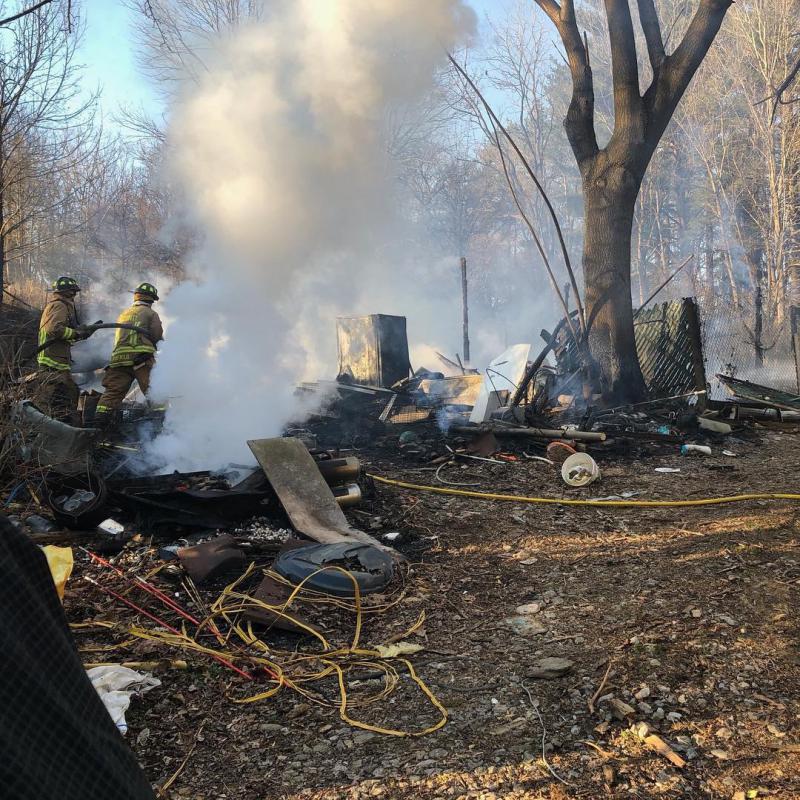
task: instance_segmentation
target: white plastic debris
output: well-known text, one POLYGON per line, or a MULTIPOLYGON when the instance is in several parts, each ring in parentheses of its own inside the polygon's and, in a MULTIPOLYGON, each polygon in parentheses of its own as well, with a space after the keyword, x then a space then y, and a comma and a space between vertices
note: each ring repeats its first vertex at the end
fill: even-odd
POLYGON ((561 475, 564 482, 571 486, 579 487, 587 485, 599 479, 601 475, 600 469, 597 464, 591 456, 585 453, 576 453, 569 456, 564 462, 561 468, 561 475))
POLYGON ((694 454, 701 455, 712 455, 712 450, 709 446, 694 444, 683 444, 680 448, 681 455, 690 455, 694 454))
POLYGON ((97 531, 111 537, 119 537, 124 533, 125 529, 124 525, 123 525, 112 518, 107 518, 100 523, 97 527, 97 531))
POLYGON ((141 694, 161 685, 161 681, 148 673, 142 673, 126 667, 115 665, 93 667, 87 670, 87 674, 115 724, 124 736, 127 732, 127 724, 125 718, 125 713, 130 705, 130 699, 133 694, 141 694))

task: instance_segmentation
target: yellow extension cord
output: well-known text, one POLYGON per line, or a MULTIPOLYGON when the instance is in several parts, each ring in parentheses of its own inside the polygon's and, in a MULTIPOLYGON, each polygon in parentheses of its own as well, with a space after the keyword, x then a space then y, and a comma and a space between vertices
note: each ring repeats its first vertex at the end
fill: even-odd
MULTIPOLYGON (((351 726, 384 735, 418 737, 434 732, 446 724, 448 712, 405 657, 382 657, 379 649, 361 646, 363 607, 358 583, 352 574, 338 566, 326 567, 342 573, 352 581, 354 593, 352 603, 304 589, 305 584, 323 569, 318 570, 293 587, 289 599, 275 606, 236 590, 238 585, 256 571, 252 562, 245 573, 225 588, 211 607, 209 616, 201 623, 195 636, 220 617, 228 623, 233 643, 223 641, 221 648, 211 648, 202 644, 184 630, 176 633, 160 629, 129 628, 128 632, 138 638, 177 648, 267 669, 274 675, 268 690, 233 701, 242 704, 258 702, 272 697, 286 687, 295 691, 311 703, 338 708, 340 718, 351 726), (333 648, 321 633, 290 616, 294 623, 319 640, 323 651, 314 653, 274 650, 254 634, 250 623, 244 628, 236 619, 239 613, 249 608, 260 608, 283 618, 289 616, 287 610, 295 599, 300 600, 301 591, 310 595, 304 602, 332 604, 356 613, 353 637, 350 646, 333 648), (410 678, 438 714, 439 718, 435 723, 420 730, 408 731, 360 721, 351 716, 350 711, 387 698, 399 686, 400 674, 391 661, 398 661, 404 666, 410 678), (354 668, 367 668, 383 673, 384 685, 375 694, 355 700, 349 697, 345 673, 354 668), (305 686, 329 677, 335 677, 339 690, 339 699, 328 700, 305 686), (242 646, 260 650, 260 654, 242 652, 242 646)), ((398 635, 400 641, 415 632, 425 623, 424 610, 404 633, 398 635)), ((270 571, 265 573, 287 585, 292 585, 276 573, 270 571)), ((395 605, 398 599, 370 611, 385 610, 395 605)))
POLYGON ((752 493, 713 498, 705 498, 693 500, 609 500, 570 499, 522 496, 481 492, 416 484, 394 480, 373 474, 368 474, 372 479, 380 483, 417 491, 424 491, 446 495, 451 495, 486 500, 495 500, 521 503, 605 507, 643 508, 662 507, 684 507, 717 505, 756 500, 779 500, 800 501, 800 494, 778 493, 752 493))

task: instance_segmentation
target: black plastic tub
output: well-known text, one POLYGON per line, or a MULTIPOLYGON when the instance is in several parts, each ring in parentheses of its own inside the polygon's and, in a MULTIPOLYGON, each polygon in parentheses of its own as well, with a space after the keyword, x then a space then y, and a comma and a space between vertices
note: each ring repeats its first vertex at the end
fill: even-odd
POLYGON ((94 528, 107 517, 107 492, 105 482, 100 474, 93 471, 88 471, 75 475, 68 476, 51 473, 46 482, 47 501, 56 522, 67 528, 78 530, 88 530, 94 528))

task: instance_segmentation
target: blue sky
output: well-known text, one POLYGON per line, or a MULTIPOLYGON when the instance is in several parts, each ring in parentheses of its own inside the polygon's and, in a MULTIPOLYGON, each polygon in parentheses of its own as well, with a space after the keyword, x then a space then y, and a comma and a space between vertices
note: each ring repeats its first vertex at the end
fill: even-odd
POLYGON ((79 59, 85 66, 84 80, 88 91, 99 86, 102 90, 102 108, 104 118, 110 122, 110 118, 121 106, 144 107, 154 113, 159 113, 161 106, 158 97, 137 68, 130 13, 121 0, 83 0, 83 14, 86 25, 85 35, 79 53, 79 59))
MULTIPOLYGON (((137 108, 142 106, 152 114, 158 116, 163 108, 157 94, 137 68, 131 13, 121 0, 82 0, 83 12, 86 25, 85 37, 79 52, 80 60, 86 67, 84 80, 88 92, 98 87, 102 88, 102 112, 107 124, 111 124, 113 115, 123 106, 137 108)), ((509 0, 467 0, 482 21, 487 13, 496 14, 506 7, 509 0)))

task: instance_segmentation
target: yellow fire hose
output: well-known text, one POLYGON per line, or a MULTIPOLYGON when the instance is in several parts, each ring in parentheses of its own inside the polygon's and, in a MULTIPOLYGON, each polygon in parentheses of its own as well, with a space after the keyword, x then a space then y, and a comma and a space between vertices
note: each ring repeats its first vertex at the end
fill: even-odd
POLYGON ((373 474, 368 474, 372 479, 380 483, 406 489, 485 500, 505 501, 520 503, 604 507, 644 508, 661 507, 685 507, 718 505, 757 500, 779 500, 800 501, 800 494, 780 493, 751 493, 721 497, 690 500, 601 500, 536 497, 489 493, 416 484, 394 480, 373 474))

